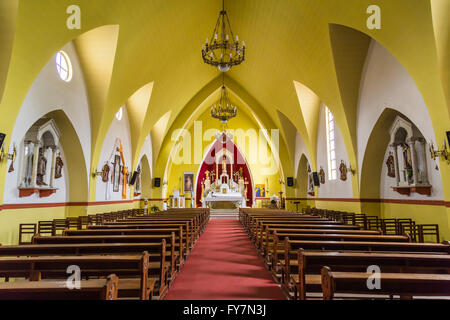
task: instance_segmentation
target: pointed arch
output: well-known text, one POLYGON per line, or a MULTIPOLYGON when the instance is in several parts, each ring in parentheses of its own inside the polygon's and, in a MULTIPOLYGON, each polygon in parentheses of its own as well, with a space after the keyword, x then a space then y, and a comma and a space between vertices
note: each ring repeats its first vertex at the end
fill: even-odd
MULTIPOLYGON (((195 191, 196 197, 196 202, 197 206, 201 206, 202 193, 202 188, 201 184, 205 176, 205 171, 216 171, 216 162, 218 157, 225 155, 229 161, 227 161, 227 172, 231 167, 231 162, 233 165, 233 172, 237 172, 242 168, 244 179, 248 180, 247 193, 247 206, 251 207, 255 200, 254 189, 254 181, 248 164, 243 154, 236 144, 232 141, 228 140, 225 145, 216 139, 211 145, 204 157, 202 162, 199 167, 196 177, 196 187, 195 191), (223 151, 224 147, 226 151, 223 151)), ((220 176, 222 172, 221 164, 218 167, 219 173, 215 172, 220 176)))

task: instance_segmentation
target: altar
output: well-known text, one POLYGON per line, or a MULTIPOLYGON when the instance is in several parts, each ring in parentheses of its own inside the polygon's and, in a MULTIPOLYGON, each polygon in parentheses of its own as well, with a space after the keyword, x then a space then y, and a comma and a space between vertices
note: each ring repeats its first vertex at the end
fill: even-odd
POLYGON ((202 197, 201 201, 204 208, 208 207, 215 209, 229 209, 242 208, 246 207, 247 199, 248 182, 243 175, 242 168, 236 172, 233 172, 234 167, 233 154, 229 154, 227 149, 223 148, 215 157, 215 170, 210 171, 206 171, 204 180, 201 183, 202 190, 201 193, 202 197), (219 164, 221 161, 221 170, 219 170, 219 164), (231 170, 227 170, 227 163, 229 168, 231 170))
POLYGON ((246 206, 246 202, 244 197, 240 193, 236 192, 232 192, 225 194, 219 193, 221 192, 217 192, 211 191, 203 200, 203 206, 216 209, 231 208, 229 209, 236 208, 242 208, 246 206))

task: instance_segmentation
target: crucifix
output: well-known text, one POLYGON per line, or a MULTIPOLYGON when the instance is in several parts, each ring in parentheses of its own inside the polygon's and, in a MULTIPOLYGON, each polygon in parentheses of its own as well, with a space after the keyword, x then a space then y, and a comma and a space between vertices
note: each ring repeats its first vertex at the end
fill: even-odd
POLYGON ((127 168, 125 165, 125 160, 123 154, 123 146, 121 140, 120 143, 120 147, 116 150, 120 153, 122 162, 123 183, 122 190, 122 198, 125 199, 127 198, 127 177, 128 173, 129 173, 127 168))

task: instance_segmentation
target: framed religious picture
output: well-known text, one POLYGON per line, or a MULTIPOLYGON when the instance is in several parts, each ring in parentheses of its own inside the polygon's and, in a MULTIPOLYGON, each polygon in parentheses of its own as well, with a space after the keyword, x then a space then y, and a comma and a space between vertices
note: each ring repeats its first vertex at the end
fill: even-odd
POLYGON ((121 159, 119 155, 115 155, 113 166, 113 192, 119 192, 120 179, 121 175, 120 168, 121 168, 120 163, 121 159))
POLYGON ((183 194, 190 194, 192 191, 193 193, 194 179, 194 173, 192 172, 186 172, 184 173, 183 184, 183 194))
POLYGON ((267 195, 266 194, 265 184, 256 184, 255 187, 255 193, 257 198, 263 198, 267 195))

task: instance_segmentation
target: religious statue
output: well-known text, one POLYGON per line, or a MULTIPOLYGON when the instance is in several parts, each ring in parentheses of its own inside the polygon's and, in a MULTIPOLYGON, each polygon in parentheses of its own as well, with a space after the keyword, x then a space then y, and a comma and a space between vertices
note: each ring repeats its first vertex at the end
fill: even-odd
POLYGON ((341 160, 341 163, 339 167, 340 174, 340 178, 342 181, 346 181, 347 179, 347 167, 344 162, 345 161, 341 160))
POLYGON ((216 174, 214 170, 211 172, 211 175, 212 183, 214 183, 216 174))
POLYGON ((56 156, 55 169, 55 179, 58 179, 62 177, 62 169, 64 165, 64 163, 59 153, 57 157, 56 156))
POLYGON ((408 176, 408 180, 410 180, 411 181, 413 176, 412 165, 411 151, 409 145, 405 143, 405 144, 402 145, 402 150, 404 162, 404 170, 407 172, 408 176))
POLYGON ((392 156, 392 152, 391 151, 388 157, 386 162, 387 168, 387 175, 390 177, 395 178, 395 160, 393 154, 392 156))
POLYGON ((137 171, 137 175, 135 188, 138 193, 141 189, 141 168, 142 167, 138 166, 137 171))
POLYGON ((203 179, 201 183, 201 196, 204 197, 205 195, 205 179, 203 179))
POLYGON ((248 196, 248 187, 249 186, 245 185, 244 193, 244 197, 245 201, 248 201, 247 194, 248 196))
POLYGON ((11 162, 10 166, 8 170, 8 173, 14 172, 15 168, 14 170, 14 163, 16 158, 17 150, 16 152, 16 147, 14 146, 12 155, 11 162))
POLYGON ((325 184, 325 173, 322 167, 321 168, 319 172, 320 182, 321 184, 325 184))
POLYGON ((45 173, 46 175, 47 160, 44 154, 44 149, 40 147, 39 152, 37 169, 37 173, 36 184, 40 186, 47 186, 47 185, 44 181, 45 173))
POLYGON ((102 181, 105 183, 107 183, 109 178, 110 167, 107 163, 103 166, 102 171, 102 181))
POLYGON ((226 167, 226 159, 227 159, 225 155, 224 154, 222 161, 222 173, 227 172, 226 167))

